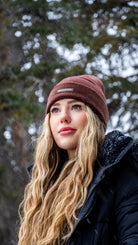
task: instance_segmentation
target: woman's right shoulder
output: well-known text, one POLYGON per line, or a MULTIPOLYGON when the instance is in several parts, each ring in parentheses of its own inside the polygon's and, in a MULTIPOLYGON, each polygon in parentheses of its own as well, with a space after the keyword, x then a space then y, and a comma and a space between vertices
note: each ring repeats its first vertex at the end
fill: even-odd
POLYGON ((31 174, 32 170, 34 164, 32 164, 28 166, 27 169, 27 173, 29 177, 30 178, 31 178, 31 174))

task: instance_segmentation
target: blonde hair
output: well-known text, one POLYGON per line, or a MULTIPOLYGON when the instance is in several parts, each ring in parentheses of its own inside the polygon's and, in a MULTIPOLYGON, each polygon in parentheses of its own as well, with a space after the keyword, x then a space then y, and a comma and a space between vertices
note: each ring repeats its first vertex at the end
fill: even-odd
POLYGON ((24 198, 23 202, 21 203, 20 210, 21 225, 19 233, 19 245, 48 245, 63 244, 72 232, 79 211, 86 199, 88 191, 88 187, 93 179, 93 168, 98 153, 98 149, 101 145, 104 139, 105 129, 104 124, 94 112, 88 107, 86 107, 87 123, 80 137, 79 144, 77 149, 75 158, 70 160, 66 160, 66 152, 57 147, 53 139, 49 126, 49 115, 46 116, 42 132, 37 142, 35 158, 35 163, 32 172, 32 177, 30 182, 25 189, 24 198))

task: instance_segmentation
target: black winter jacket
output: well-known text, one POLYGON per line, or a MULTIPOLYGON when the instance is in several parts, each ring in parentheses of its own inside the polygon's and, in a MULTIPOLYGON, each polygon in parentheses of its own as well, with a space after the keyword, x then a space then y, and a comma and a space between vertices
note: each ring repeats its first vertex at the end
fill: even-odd
POLYGON ((138 174, 138 168, 137 163, 138 151, 136 152, 137 143, 133 142, 132 138, 125 136, 118 131, 113 131, 107 135, 103 144, 101 155, 98 158, 95 165, 95 175, 89 190, 87 198, 78 216, 78 220, 71 235, 66 242, 65 245, 138 245, 138 174))

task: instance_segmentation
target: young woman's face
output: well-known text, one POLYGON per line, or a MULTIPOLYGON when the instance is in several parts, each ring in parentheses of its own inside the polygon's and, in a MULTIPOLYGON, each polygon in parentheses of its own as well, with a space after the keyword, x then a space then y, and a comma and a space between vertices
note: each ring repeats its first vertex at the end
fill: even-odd
POLYGON ((86 111, 86 107, 84 103, 74 99, 64 99, 56 101, 51 107, 50 110, 50 126, 52 133, 52 134, 57 145, 61 148, 67 150, 69 158, 71 158, 74 156, 76 148, 78 144, 80 136, 81 133, 86 124, 87 120, 86 111))

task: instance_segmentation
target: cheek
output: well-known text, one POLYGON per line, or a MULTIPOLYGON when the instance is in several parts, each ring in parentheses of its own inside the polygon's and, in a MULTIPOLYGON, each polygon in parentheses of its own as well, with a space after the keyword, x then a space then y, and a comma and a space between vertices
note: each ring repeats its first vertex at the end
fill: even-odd
POLYGON ((80 121, 80 126, 82 130, 86 125, 87 121, 87 117, 85 113, 81 118, 80 121))

